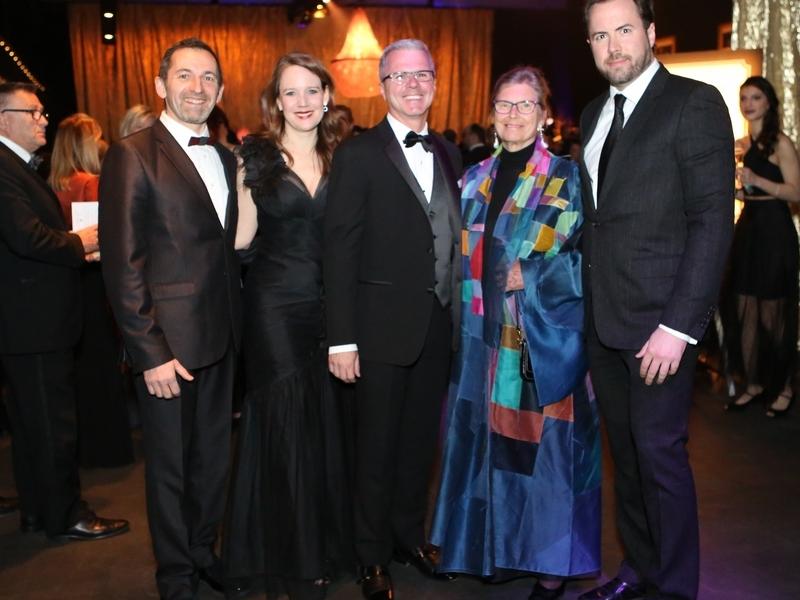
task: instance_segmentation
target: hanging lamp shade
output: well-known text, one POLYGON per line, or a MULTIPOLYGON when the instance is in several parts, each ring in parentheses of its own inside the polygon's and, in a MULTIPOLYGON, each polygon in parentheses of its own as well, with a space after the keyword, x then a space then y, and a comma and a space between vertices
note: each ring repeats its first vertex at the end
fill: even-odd
POLYGON ((362 8, 356 8, 348 29, 343 47, 331 63, 331 71, 335 80, 337 91, 342 95, 349 98, 370 97, 379 95, 378 66, 381 53, 381 48, 374 34, 365 12, 362 8))

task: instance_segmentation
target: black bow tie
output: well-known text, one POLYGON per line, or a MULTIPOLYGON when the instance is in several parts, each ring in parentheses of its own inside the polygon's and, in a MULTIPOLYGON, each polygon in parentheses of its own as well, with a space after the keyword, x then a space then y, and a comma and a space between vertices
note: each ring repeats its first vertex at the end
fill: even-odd
POLYGON ((44 159, 40 156, 33 154, 30 158, 27 164, 32 170, 36 171, 44 159))
POLYGON ((410 130, 404 140, 404 143, 407 148, 412 148, 415 144, 420 143, 424 150, 428 152, 432 152, 432 136, 428 134, 422 135, 410 130))
POLYGON ((207 145, 209 142, 209 136, 202 136, 200 137, 190 137, 188 145, 189 147, 197 145, 207 145))

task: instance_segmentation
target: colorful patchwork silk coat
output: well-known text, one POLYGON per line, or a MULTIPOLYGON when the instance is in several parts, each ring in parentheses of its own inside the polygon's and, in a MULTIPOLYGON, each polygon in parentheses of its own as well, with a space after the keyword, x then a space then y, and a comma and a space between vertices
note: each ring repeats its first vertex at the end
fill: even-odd
POLYGON ((441 570, 490 577, 505 569, 569 577, 600 570, 600 449, 597 410, 588 378, 583 335, 583 308, 580 273, 580 254, 576 247, 582 221, 579 176, 576 163, 551 155, 538 139, 533 153, 508 198, 492 199, 492 187, 500 160, 500 152, 466 171, 461 185, 463 278, 461 344, 454 366, 446 412, 443 470, 430 541, 441 547, 441 570), (534 381, 521 378, 518 325, 529 347, 534 381), (484 225, 490 200, 504 202, 490 240, 484 237, 484 225), (525 290, 505 292, 509 267, 519 261, 525 290))

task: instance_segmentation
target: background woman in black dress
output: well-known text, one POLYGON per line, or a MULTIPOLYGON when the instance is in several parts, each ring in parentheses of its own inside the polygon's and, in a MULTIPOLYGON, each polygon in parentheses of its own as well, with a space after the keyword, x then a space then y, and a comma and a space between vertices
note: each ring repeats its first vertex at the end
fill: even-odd
POLYGON ((731 284, 736 304, 737 321, 729 338, 733 342, 732 357, 740 352, 742 369, 747 381, 747 390, 725 407, 729 410, 741 410, 755 400, 767 402, 767 416, 778 416, 786 413, 793 397, 791 383, 797 351, 798 319, 798 239, 789 208, 788 202, 800 202, 800 161, 792 141, 780 129, 777 97, 771 84, 764 77, 756 76, 747 79, 740 88, 740 108, 749 125, 749 136, 737 141, 737 149, 743 153, 743 167, 737 172, 743 187, 739 194, 745 205, 736 227, 732 251, 731 284))
POLYGON ((331 112, 333 85, 330 75, 316 58, 298 52, 281 57, 262 97, 266 133, 246 138, 240 150, 239 222, 236 244, 239 249, 255 244, 244 287, 244 351, 246 394, 240 427, 238 461, 232 486, 225 549, 227 577, 240 584, 244 579, 256 584, 263 575, 267 591, 285 590, 292 599, 324 598, 327 581, 336 571, 350 566, 349 514, 341 406, 327 369, 322 280, 322 226, 331 153, 346 131, 336 110, 331 112))

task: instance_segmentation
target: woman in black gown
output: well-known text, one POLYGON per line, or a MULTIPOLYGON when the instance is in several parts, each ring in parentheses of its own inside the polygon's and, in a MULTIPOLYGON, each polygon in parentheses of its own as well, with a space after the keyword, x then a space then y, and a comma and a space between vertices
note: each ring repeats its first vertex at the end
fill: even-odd
POLYGON ((333 82, 320 61, 306 54, 292 53, 281 57, 263 94, 265 133, 246 138, 240 150, 238 249, 254 245, 244 288, 244 353, 246 394, 239 432, 238 458, 232 485, 224 551, 227 577, 234 589, 246 581, 256 587, 263 580, 267 591, 287 591, 291 599, 323 598, 330 576, 351 565, 347 492, 342 408, 327 370, 322 279, 322 225, 332 151, 345 132, 332 102, 333 82))
POLYGON ((778 100, 772 85, 762 76, 749 77, 740 88, 740 108, 749 125, 749 137, 737 141, 737 149, 743 153, 743 165, 738 174, 743 187, 739 194, 745 205, 736 227, 731 258, 731 286, 735 301, 736 321, 731 329, 731 356, 739 356, 747 387, 744 393, 726 405, 727 410, 741 410, 756 400, 766 402, 768 416, 775 417, 786 413, 793 397, 791 383, 797 351, 798 319, 798 238, 787 203, 800 201, 800 162, 792 141, 779 129, 778 100))

